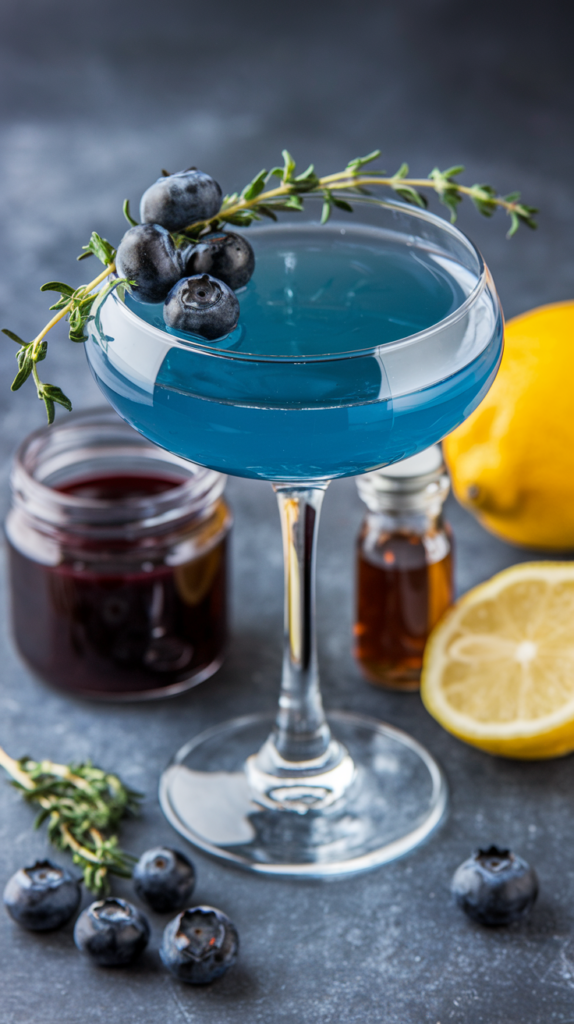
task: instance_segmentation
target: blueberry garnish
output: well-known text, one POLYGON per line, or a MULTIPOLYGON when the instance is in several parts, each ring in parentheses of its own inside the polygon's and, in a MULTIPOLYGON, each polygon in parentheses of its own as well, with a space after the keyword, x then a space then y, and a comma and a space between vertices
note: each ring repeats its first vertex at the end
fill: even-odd
POLYGON ((140 955, 148 943, 150 930, 147 920, 140 910, 127 901, 117 898, 107 898, 91 904, 79 917, 74 928, 74 940, 79 951, 89 956, 98 964, 104 966, 120 966, 129 964, 140 955))
POLYGON ((531 909, 538 894, 538 881, 536 873, 526 861, 506 849, 492 846, 485 850, 480 850, 460 865, 453 877, 452 890, 457 903, 471 919, 481 924, 490 926, 507 925, 527 915, 531 909))
POLYGON ((255 266, 255 256, 250 244, 244 237, 232 232, 215 234, 204 238, 191 250, 186 262, 186 274, 191 275, 207 273, 222 281, 235 290, 247 284, 253 273, 255 266))
POLYGON ((4 903, 12 919, 25 928, 36 931, 52 930, 58 928, 67 922, 77 910, 81 896, 80 884, 68 871, 48 860, 44 860, 18 870, 9 880, 4 891, 4 903))
POLYGON ((158 224, 143 224, 131 228, 124 234, 116 255, 116 268, 119 276, 135 282, 135 286, 132 291, 133 297, 142 302, 155 303, 162 302, 183 273, 180 253, 176 248, 172 238, 168 231, 158 224))
POLYGON ((135 866, 133 874, 135 892, 150 905, 155 912, 162 913, 174 912, 188 906, 195 886, 195 871, 192 863, 184 854, 166 847, 157 847, 144 852, 135 866))
POLYGON ((214 908, 207 906, 197 906, 183 911, 168 924, 164 931, 160 954, 163 963, 179 980, 192 984, 204 984, 210 982, 224 974, 237 958, 239 943, 238 935, 235 927, 226 915, 214 908))
POLYGON ((143 223, 160 224, 169 231, 178 231, 197 221, 211 219, 217 214, 221 206, 222 192, 217 182, 208 175, 196 169, 193 168, 162 177, 149 187, 142 197, 140 205, 140 215, 143 223))
POLYGON ((207 274, 203 274, 181 279, 171 290, 164 304, 163 315, 165 323, 171 328, 200 335, 208 340, 214 340, 227 334, 236 327, 240 311, 239 302, 233 290, 226 284, 207 274))

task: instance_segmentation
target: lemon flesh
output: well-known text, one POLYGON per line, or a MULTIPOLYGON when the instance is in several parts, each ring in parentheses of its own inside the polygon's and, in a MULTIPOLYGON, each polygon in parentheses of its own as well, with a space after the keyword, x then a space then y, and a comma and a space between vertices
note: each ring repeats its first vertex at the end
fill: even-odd
POLYGON ((460 502, 472 511, 486 528, 509 542, 522 546, 556 551, 574 548, 574 422, 572 392, 574 373, 574 301, 542 306, 507 322, 505 330, 505 348, 499 372, 491 389, 473 414, 444 441, 444 451, 455 494, 460 502))
POLYGON ((574 751, 574 562, 541 562, 521 564, 506 570, 467 593, 436 626, 426 646, 421 681, 421 696, 427 709, 445 729, 467 743, 491 753, 513 758, 539 759, 559 756, 574 751))

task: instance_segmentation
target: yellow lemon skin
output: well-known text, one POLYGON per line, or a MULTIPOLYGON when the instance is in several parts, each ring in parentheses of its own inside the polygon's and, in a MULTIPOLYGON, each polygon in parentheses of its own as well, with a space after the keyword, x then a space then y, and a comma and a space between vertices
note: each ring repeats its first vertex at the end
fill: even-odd
POLYGON ((461 503, 475 514, 484 526, 499 537, 518 546, 555 551, 574 550, 574 305, 574 301, 541 306, 507 322, 505 333, 505 348, 499 372, 490 391, 471 416, 444 440, 444 451, 455 494, 461 503))

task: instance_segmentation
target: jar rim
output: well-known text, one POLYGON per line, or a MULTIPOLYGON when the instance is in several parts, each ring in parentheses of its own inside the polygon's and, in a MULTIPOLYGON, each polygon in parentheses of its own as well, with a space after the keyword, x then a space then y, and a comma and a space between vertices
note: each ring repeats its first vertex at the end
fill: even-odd
MULTIPOLYGON (((57 424, 35 430, 20 444, 13 458, 10 481, 14 499, 37 519, 56 525, 116 527, 131 524, 147 531, 184 518, 192 518, 211 508, 225 487, 226 475, 181 458, 155 445, 138 433, 109 406, 99 406, 72 413, 57 424), (183 475, 188 478, 154 495, 141 497, 102 498, 79 496, 57 489, 53 483, 82 479, 77 469, 91 453, 92 476, 98 476, 97 461, 107 458, 119 466, 116 474, 139 475, 135 469, 131 473, 119 464, 131 457, 131 464, 135 465, 134 458, 139 458, 141 476, 153 462, 157 472, 172 473, 175 480, 183 475)), ((89 471, 84 471, 83 478, 89 478, 89 471)))

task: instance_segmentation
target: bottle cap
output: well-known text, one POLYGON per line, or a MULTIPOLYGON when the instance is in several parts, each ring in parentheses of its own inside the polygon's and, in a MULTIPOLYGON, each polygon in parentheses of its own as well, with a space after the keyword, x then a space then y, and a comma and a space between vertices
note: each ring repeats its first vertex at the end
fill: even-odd
POLYGON ((438 511, 447 496, 450 486, 440 446, 436 444, 413 456, 378 470, 370 472, 356 478, 359 495, 372 511, 390 511, 395 508, 399 511, 419 508, 423 509, 438 503, 438 511))

